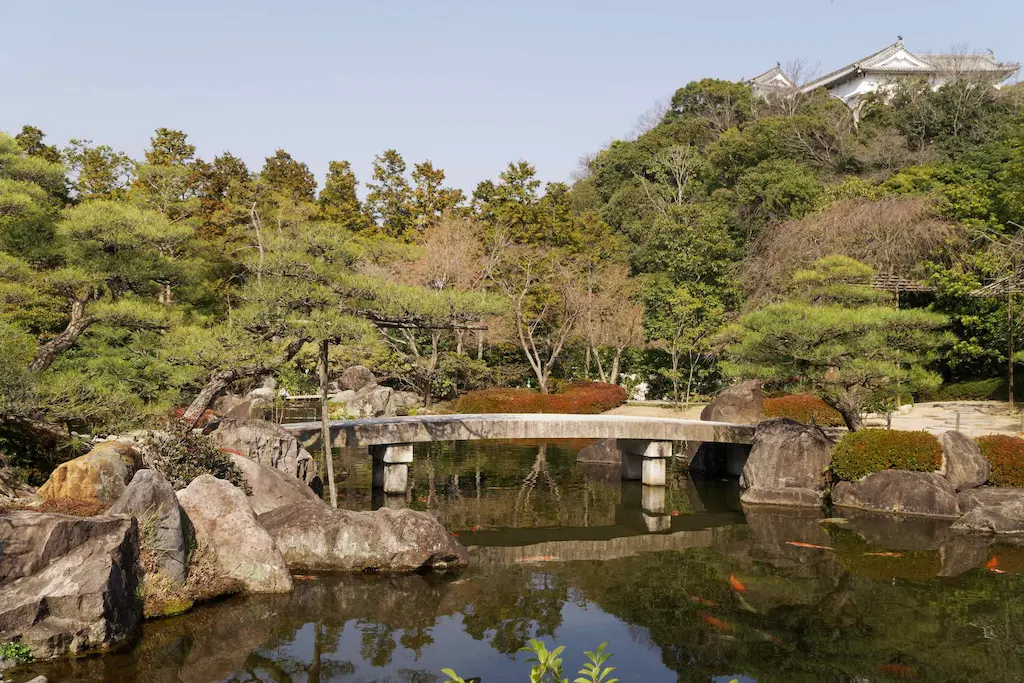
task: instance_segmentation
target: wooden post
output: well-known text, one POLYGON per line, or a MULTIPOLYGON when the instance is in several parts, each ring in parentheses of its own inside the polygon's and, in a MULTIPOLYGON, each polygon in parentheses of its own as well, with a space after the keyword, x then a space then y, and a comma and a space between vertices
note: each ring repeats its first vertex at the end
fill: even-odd
POLYGON ((321 435, 327 472, 331 508, 337 508, 337 494, 335 484, 333 461, 330 434, 328 402, 328 362, 329 340, 324 340, 320 342, 319 357, 319 377, 321 394, 320 398, 321 416, 321 435))
POLYGON ((955 430, 956 432, 960 432, 960 427, 961 415, 960 411, 956 411, 955 416, 956 414, 955 430))
MULTIPOLYGON (((1014 300, 1013 295, 1014 282, 1012 277, 1008 282, 1008 397, 1009 409, 1011 416, 1014 409, 1014 364, 1013 360, 1014 350, 1013 307, 1014 300)), ((1017 264, 1014 258, 1014 273, 1016 273, 1017 264)))

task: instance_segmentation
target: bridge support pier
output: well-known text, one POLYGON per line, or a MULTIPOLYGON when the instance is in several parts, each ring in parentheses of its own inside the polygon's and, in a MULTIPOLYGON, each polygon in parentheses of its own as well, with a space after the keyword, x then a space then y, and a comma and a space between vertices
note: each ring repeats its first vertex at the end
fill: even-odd
POLYGON ((387 495, 404 494, 407 488, 409 463, 413 462, 413 446, 410 442, 406 444, 393 444, 370 446, 369 450, 373 463, 373 488, 382 490, 387 495))
POLYGON ((622 466, 621 473, 622 479, 629 481, 640 480, 644 485, 661 487, 666 485, 666 461, 672 454, 672 441, 658 441, 621 439, 616 442, 622 455, 622 466))

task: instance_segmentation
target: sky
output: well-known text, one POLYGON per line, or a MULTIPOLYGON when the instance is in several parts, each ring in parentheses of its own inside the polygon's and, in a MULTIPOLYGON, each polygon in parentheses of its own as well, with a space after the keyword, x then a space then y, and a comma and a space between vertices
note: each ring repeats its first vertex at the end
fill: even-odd
POLYGON ((255 170, 279 147, 308 164, 321 182, 331 159, 350 159, 360 181, 368 180, 375 154, 397 148, 409 165, 427 159, 446 170, 449 184, 471 192, 478 181, 496 177, 509 161, 529 160, 543 181, 568 181, 582 157, 631 132, 641 114, 691 80, 707 77, 739 80, 800 57, 828 72, 903 38, 911 51, 941 51, 957 44, 994 52, 1003 61, 1024 61, 1024 3, 1019 0, 799 0, 637 1, 492 0, 177 0, 173 2, 93 0, 0 0, 0 130, 15 134, 25 123, 43 128, 49 143, 63 145, 71 138, 88 139, 140 157, 158 126, 184 130, 204 159, 229 150, 255 170))

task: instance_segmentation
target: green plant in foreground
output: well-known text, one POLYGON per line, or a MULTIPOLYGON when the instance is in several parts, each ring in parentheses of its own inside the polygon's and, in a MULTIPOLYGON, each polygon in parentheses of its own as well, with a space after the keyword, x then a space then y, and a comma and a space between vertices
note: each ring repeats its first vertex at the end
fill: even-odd
MULTIPOLYGON (((530 683, 568 683, 568 678, 563 678, 561 654, 564 650, 564 646, 559 646, 549 651, 541 640, 531 639, 530 645, 522 650, 533 653, 534 657, 528 660, 533 664, 530 675, 530 683)), ((588 660, 578 672, 578 676, 573 683, 618 683, 618 678, 609 678, 615 667, 605 667, 605 662, 612 656, 605 651, 607 643, 601 643, 596 652, 588 651, 584 653, 588 660)), ((462 679, 453 669, 445 669, 441 672, 448 677, 445 683, 469 683, 479 679, 462 679)))
POLYGON ((22 643, 10 642, 0 643, 0 662, 12 662, 16 664, 22 664, 27 663, 33 660, 30 648, 22 643))

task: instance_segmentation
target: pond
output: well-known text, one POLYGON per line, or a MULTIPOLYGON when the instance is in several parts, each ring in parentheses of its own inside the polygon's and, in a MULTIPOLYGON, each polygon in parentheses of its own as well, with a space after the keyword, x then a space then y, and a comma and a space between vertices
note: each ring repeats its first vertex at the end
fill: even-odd
MULTIPOLYGON (((532 637, 566 646, 566 671, 574 673, 583 662, 583 652, 607 641, 621 681, 937 681, 1024 681, 1024 547, 949 534, 945 524, 887 518, 830 519, 819 513, 767 508, 742 510, 735 481, 693 481, 681 469, 672 469, 662 514, 652 514, 641 487, 620 482, 617 467, 578 465, 575 454, 585 441, 542 444, 506 443, 431 444, 418 447, 405 504, 432 512, 472 550, 472 567, 449 575, 300 577, 294 594, 229 599, 175 618, 147 623, 140 641, 126 652, 31 668, 55 681, 205 682, 210 681, 442 681, 446 666, 487 683, 528 681, 528 655, 519 651, 532 637)), ((337 453, 341 505, 366 510, 377 504, 370 490, 370 461, 364 452, 337 453)))

